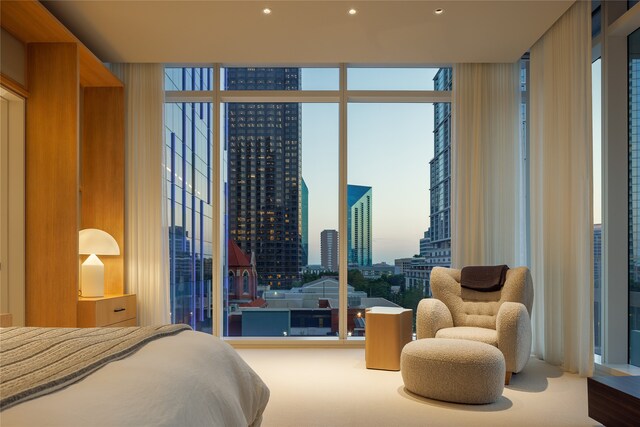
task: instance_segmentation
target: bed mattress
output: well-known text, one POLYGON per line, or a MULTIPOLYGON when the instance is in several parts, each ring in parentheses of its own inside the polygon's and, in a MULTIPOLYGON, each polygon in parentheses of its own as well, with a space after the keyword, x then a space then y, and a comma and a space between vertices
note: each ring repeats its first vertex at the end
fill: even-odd
POLYGON ((178 334, 152 341, 130 356, 110 363, 78 382, 56 392, 17 405, 0 412, 1 426, 225 426, 259 426, 269 397, 269 390, 262 380, 239 356, 233 348, 221 340, 208 334, 191 331, 185 331, 178 334))

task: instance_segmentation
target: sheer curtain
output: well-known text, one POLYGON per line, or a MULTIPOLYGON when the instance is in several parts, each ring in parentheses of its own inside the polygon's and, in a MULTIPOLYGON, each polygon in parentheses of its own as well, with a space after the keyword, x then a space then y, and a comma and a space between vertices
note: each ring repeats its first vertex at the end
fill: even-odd
POLYGON ((458 268, 467 265, 482 265, 505 264, 512 266, 524 265, 525 260, 524 253, 524 222, 523 159, 520 141, 520 102, 519 63, 509 64, 457 64, 454 69, 454 100, 452 162, 452 265, 458 268))
POLYGON ((560 365, 567 370, 587 377, 593 370, 593 324, 592 183, 591 54, 590 3, 581 1, 575 3, 541 38, 531 49, 530 60, 530 203, 531 267, 535 292, 533 313, 534 353, 550 363, 560 365))
POLYGON ((125 161, 126 165, 125 186, 125 288, 127 292, 136 294, 138 303, 138 321, 141 326, 170 323, 169 280, 169 260, 163 132, 163 105, 164 101, 163 68, 162 64, 113 64, 112 69, 123 81, 125 88, 126 127, 125 134, 125 161))

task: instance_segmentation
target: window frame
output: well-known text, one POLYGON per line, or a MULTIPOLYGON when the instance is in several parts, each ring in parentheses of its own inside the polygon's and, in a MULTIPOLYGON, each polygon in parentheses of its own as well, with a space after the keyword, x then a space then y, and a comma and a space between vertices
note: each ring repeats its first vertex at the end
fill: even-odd
POLYGON ((640 17, 640 7, 635 7, 626 11, 626 2, 603 2, 601 33, 593 39, 594 54, 602 58, 602 85, 601 89, 602 109, 602 311, 602 351, 601 362, 595 366, 597 372, 606 373, 640 374, 640 368, 629 364, 629 321, 628 317, 629 303, 628 258, 628 128, 629 118, 628 111, 627 38, 637 27, 636 23, 640 17), (620 168, 620 164, 624 164, 625 168, 620 168))
MULTIPOLYGON (((291 337, 285 338, 225 337, 222 333, 223 315, 222 306, 223 302, 224 264, 224 256, 225 234, 223 228, 223 218, 224 196, 222 189, 224 164, 222 156, 221 111, 224 103, 256 103, 279 102, 304 103, 337 103, 339 110, 339 204, 339 235, 347 235, 347 107, 349 103, 453 103, 453 91, 415 90, 347 90, 347 70, 351 65, 346 63, 325 65, 322 67, 339 68, 339 90, 256 91, 220 90, 221 69, 226 65, 218 63, 213 64, 166 64, 165 68, 184 67, 213 67, 212 91, 184 91, 166 90, 164 102, 213 102, 213 162, 214 168, 211 185, 213 190, 212 240, 213 244, 212 281, 212 334, 239 348, 248 347, 293 347, 302 345, 313 347, 364 347, 364 340, 359 337, 348 337, 347 328, 347 239, 339 239, 339 330, 338 337, 291 337)), ((453 66, 448 64, 434 66, 429 64, 421 64, 414 67, 445 68, 453 66)), ((243 67, 258 67, 266 65, 250 64, 243 67)), ((372 67, 399 68, 386 65, 372 67)), ((304 68, 303 63, 294 66, 304 68)))

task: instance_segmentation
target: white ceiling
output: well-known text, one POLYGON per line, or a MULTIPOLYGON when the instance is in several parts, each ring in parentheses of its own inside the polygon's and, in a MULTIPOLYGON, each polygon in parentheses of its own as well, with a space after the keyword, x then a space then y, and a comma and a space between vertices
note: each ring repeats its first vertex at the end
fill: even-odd
POLYGON ((433 1, 317 1, 309 0, 287 1, 274 0, 198 1, 181 0, 163 1, 71 1, 44 1, 45 6, 101 59, 106 62, 129 62, 259 64, 328 64, 344 62, 354 64, 446 64, 458 62, 514 62, 572 5, 573 0, 433 1), (432 12, 439 7, 446 9, 444 14, 437 16, 432 12), (351 6, 359 11, 354 17, 346 13, 351 6), (267 5, 273 10, 268 17, 261 12, 267 5))

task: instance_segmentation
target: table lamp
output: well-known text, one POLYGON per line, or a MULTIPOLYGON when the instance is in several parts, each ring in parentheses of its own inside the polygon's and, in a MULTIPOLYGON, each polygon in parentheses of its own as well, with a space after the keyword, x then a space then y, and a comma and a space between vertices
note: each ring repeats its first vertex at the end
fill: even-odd
POLYGON ((90 255, 82 265, 81 276, 81 295, 84 297, 100 297, 104 296, 104 265, 96 255, 120 255, 119 247, 115 239, 109 234, 104 231, 97 229, 84 229, 79 231, 79 253, 83 255, 90 255))

